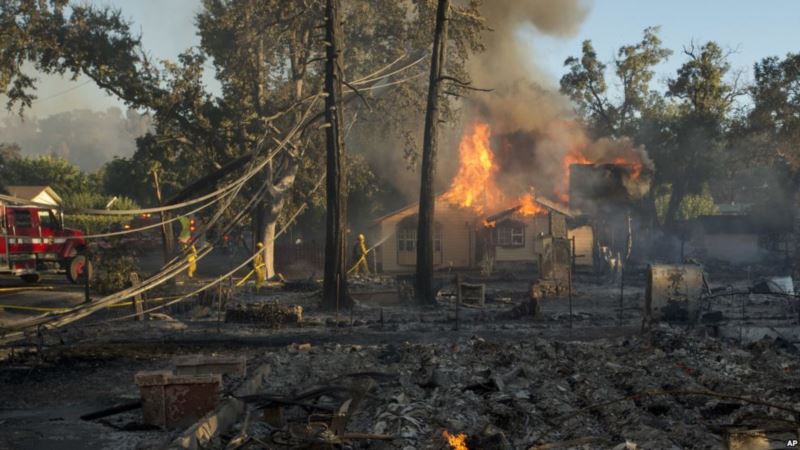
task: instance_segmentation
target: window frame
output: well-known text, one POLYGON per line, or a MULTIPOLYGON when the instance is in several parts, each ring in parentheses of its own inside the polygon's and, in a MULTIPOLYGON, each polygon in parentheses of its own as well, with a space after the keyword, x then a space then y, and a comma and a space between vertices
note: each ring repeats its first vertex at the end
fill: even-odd
POLYGON ((497 246, 508 248, 521 248, 525 247, 526 233, 526 227, 523 222, 512 220, 507 220, 497 224, 495 228, 495 242, 497 246))
MULTIPOLYGON (((407 224, 401 223, 397 226, 397 244, 398 252, 415 252, 416 250, 417 233, 416 222, 407 224)), ((436 223, 434 227, 434 240, 433 238, 434 253, 442 252, 442 238, 443 234, 441 224, 436 223)))

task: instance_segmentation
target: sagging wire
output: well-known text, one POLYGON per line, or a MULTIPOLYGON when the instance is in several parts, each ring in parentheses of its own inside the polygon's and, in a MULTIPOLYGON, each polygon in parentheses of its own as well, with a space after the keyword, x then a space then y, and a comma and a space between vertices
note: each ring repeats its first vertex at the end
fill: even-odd
MULTIPOLYGON (((358 80, 348 83, 354 86, 357 86, 381 80, 403 72, 415 66, 423 61, 427 59, 428 55, 424 55, 416 60, 394 71, 384 74, 379 71, 358 80)), ((389 66, 390 68, 394 63, 394 62, 389 66)))
MULTIPOLYGON (((25 334, 23 330, 35 327, 58 328, 87 316, 104 307, 148 291, 160 285, 179 274, 189 266, 188 254, 182 258, 177 257, 163 266, 160 272, 152 276, 136 287, 128 288, 100 299, 89 304, 85 304, 70 308, 67 312, 49 313, 21 322, 14 323, 9 327, 2 328, 3 333, 0 337, 0 345, 24 338, 25 334), (49 326, 56 322, 58 326, 49 326)), ((300 119, 285 137, 282 142, 270 156, 260 163, 247 174, 240 178, 242 182, 237 184, 236 194, 247 181, 267 165, 277 154, 285 148, 294 136, 303 126, 320 97, 319 93, 300 119)), ((200 260, 209 254, 213 248, 213 245, 205 245, 197 254, 196 261, 200 260)), ((206 228, 216 222, 236 195, 234 193, 226 206, 207 224, 206 228)), ((259 143, 256 152, 260 151, 266 140, 265 136, 259 143)))
MULTIPOLYGON (((166 303, 143 311, 141 313, 147 313, 154 312, 180 302, 188 298, 196 295, 219 284, 228 279, 251 263, 261 253, 260 249, 231 270, 208 283, 195 290, 166 303)), ((287 231, 294 221, 308 206, 308 201, 305 201, 292 215, 287 222, 271 239, 268 244, 273 242, 287 231)), ((137 312, 128 315, 97 323, 97 325, 129 319, 137 316, 137 312)), ((309 193, 309 196, 318 190, 325 178, 325 174, 320 179, 317 184, 309 193)))
POLYGON ((220 201, 223 197, 221 196, 195 209, 172 218, 148 225, 114 232, 103 233, 79 236, 83 239, 93 239, 113 237, 136 233, 159 227, 180 220, 181 216, 187 216, 196 214, 203 210, 220 201))
MULTIPOLYGON (((257 173, 276 156, 278 152, 282 151, 286 144, 284 144, 249 173, 214 191, 197 198, 172 205, 131 210, 108 210, 77 208, 66 211, 71 214, 100 215, 110 215, 133 216, 142 214, 166 212, 171 211, 193 205, 215 197, 221 196, 236 188, 241 184, 245 183, 257 173)), ((4 200, 11 203, 30 205, 46 208, 53 208, 54 205, 35 202, 4 194, 0 194, 0 200, 4 200)), ((318 93, 302 101, 312 101, 304 116, 289 134, 293 136, 300 128, 299 124, 302 124, 308 117, 310 111, 320 98, 322 94, 318 93)), ((264 136, 260 138, 253 153, 256 154, 262 150, 270 132, 265 132, 264 136)))

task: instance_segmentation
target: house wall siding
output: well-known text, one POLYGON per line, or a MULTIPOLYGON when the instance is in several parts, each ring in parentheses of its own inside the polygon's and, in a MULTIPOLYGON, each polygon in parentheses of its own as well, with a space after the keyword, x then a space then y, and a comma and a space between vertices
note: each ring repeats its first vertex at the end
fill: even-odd
POLYGON ((534 262, 537 260, 536 251, 536 246, 537 236, 542 232, 547 232, 548 226, 548 221, 546 216, 515 216, 514 219, 523 222, 525 226, 524 246, 520 247, 512 247, 496 246, 495 251, 495 262, 534 262))
POLYGON ((576 266, 591 267, 593 266, 593 256, 594 238, 592 229, 590 225, 585 225, 568 231, 568 235, 569 239, 575 238, 575 262, 576 266))
MULTIPOLYGON (((447 267, 451 265, 458 268, 472 267, 474 263, 472 255, 474 255, 474 226, 475 216, 469 211, 452 206, 442 201, 437 201, 435 207, 435 221, 442 225, 441 252, 434 252, 434 262, 436 267, 447 267)), ((399 222, 406 218, 418 214, 418 209, 414 206, 387 218, 372 228, 371 238, 375 243, 388 236, 387 240, 381 245, 379 254, 383 272, 390 273, 412 272, 415 268, 415 253, 405 252, 399 256, 397 237, 397 229, 399 222)))

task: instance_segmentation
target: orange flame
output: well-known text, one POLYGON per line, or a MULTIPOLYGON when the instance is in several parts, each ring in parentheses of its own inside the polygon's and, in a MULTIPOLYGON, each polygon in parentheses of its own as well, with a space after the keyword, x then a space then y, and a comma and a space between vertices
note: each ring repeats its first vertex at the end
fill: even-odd
POLYGON ((570 170, 570 166, 574 164, 592 164, 591 160, 583 154, 581 150, 577 148, 573 148, 562 160, 562 167, 563 175, 561 183, 557 193, 559 200, 565 203, 569 202, 570 170))
POLYGON ((493 207, 501 203, 503 196, 501 190, 497 187, 495 179, 498 170, 490 144, 491 133, 489 125, 485 123, 476 123, 473 127, 471 133, 463 135, 459 148, 459 170, 451 185, 450 189, 443 195, 444 200, 459 206, 473 209, 479 214, 485 213, 487 208, 493 207))
MULTIPOLYGON (((517 198, 506 196, 497 181, 500 169, 496 161, 496 157, 491 145, 491 130, 489 124, 478 121, 473 124, 464 134, 459 145, 459 169, 448 190, 441 197, 449 203, 464 208, 471 208, 478 216, 508 208, 519 207, 517 212, 526 216, 547 213, 546 208, 536 202, 536 196, 532 193, 525 194, 517 198)), ((639 179, 642 172, 642 161, 635 156, 606 156, 599 158, 588 157, 592 152, 586 139, 572 139, 569 145, 570 149, 561 160, 562 176, 555 186, 555 196, 563 203, 569 203, 570 166, 574 164, 598 164, 607 163, 629 167, 631 179, 639 179)), ((563 132, 571 136, 577 135, 583 136, 575 124, 567 122, 563 132)), ((493 226, 485 222, 485 226, 493 226)))
POLYGON ((630 168, 630 178, 637 181, 640 177, 642 172, 643 166, 642 162, 638 160, 629 160, 623 157, 617 157, 610 163, 619 166, 626 166, 630 168))
POLYGON ((448 431, 444 430, 442 435, 448 442, 452 450, 469 450, 466 444, 467 436, 465 433, 460 433, 456 435, 451 435, 448 431))
MULTIPOLYGON (((459 146, 459 170, 448 191, 443 195, 443 199, 448 202, 459 206, 472 209, 478 214, 483 214, 504 208, 520 206, 519 212, 524 215, 532 215, 546 213, 545 209, 536 203, 533 194, 526 194, 513 203, 509 203, 505 195, 498 185, 496 179, 499 169, 495 161, 495 155, 490 144, 491 132, 488 123, 476 122, 468 133, 463 136, 459 146)), ((494 225, 484 221, 485 227, 494 225)))
POLYGON ((524 216, 543 214, 547 212, 545 208, 540 205, 541 204, 535 202, 535 196, 531 193, 532 194, 527 194, 521 197, 518 202, 521 208, 517 211, 524 216))

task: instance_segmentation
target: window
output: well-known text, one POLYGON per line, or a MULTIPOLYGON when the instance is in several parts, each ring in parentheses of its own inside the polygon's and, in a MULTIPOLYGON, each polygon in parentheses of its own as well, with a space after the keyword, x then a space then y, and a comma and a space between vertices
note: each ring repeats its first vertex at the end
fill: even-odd
POLYGON ((497 225, 496 232, 496 241, 497 245, 505 247, 522 247, 525 243, 525 228, 523 222, 507 221, 497 225))
POLYGON ((56 230, 61 228, 59 219, 55 212, 52 210, 47 211, 46 215, 43 214, 43 211, 40 210, 40 221, 44 228, 48 228, 51 229, 56 230))
POLYGON ((398 229, 398 247, 399 251, 408 251, 410 252, 415 251, 416 239, 416 229, 402 227, 398 229))
MULTIPOLYGON (((413 228, 405 226, 400 226, 397 233, 398 239, 398 250, 401 251, 412 252, 416 251, 417 232, 416 228, 413 228)), ((437 224, 434 236, 434 252, 441 252, 441 246, 442 232, 441 228, 437 224)))
POLYGON ((30 228, 33 226, 31 214, 29 210, 18 209, 13 211, 14 221, 14 226, 18 228, 30 228))

